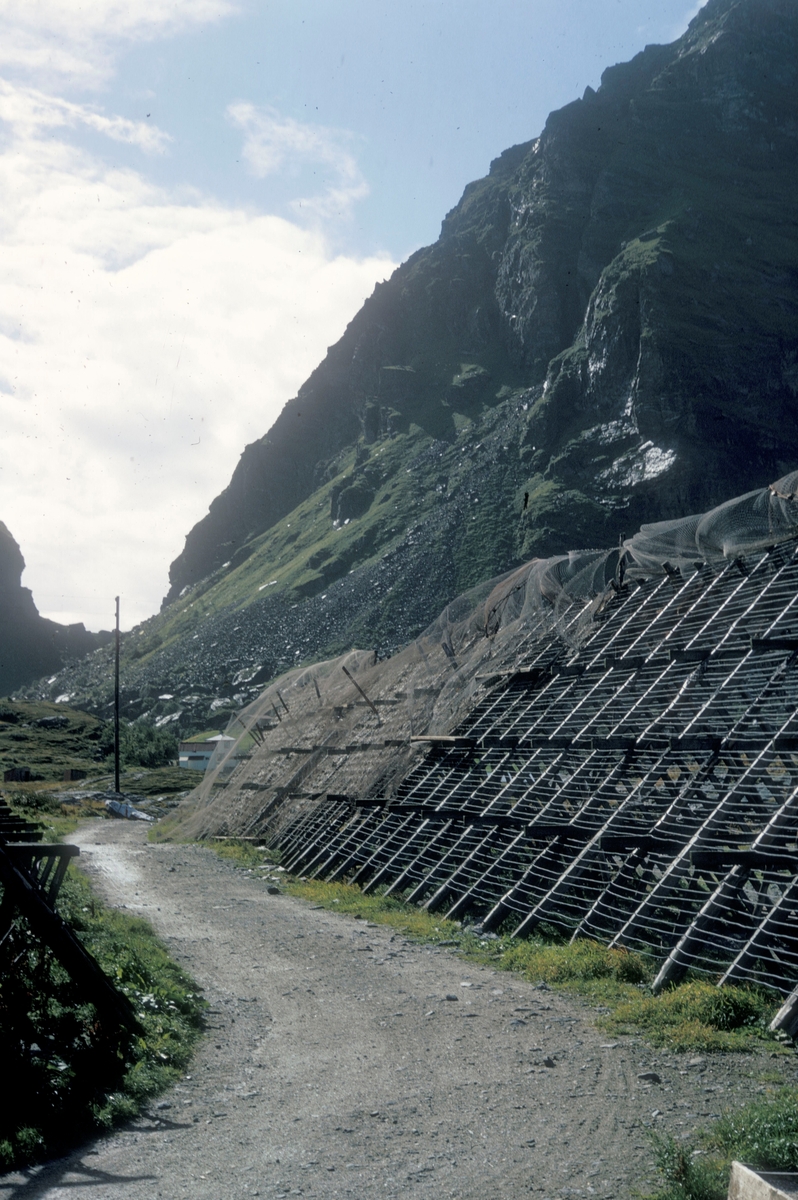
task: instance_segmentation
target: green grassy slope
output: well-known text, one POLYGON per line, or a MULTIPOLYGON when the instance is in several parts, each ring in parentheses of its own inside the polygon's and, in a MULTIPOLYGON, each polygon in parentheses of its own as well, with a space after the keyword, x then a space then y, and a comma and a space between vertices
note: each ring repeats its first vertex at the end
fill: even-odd
POLYGON ((88 778, 95 777, 108 772, 101 747, 103 725, 96 717, 61 704, 46 702, 22 703, 0 699, 0 770, 17 767, 29 767, 33 780, 48 781, 62 780, 65 769, 83 770, 88 778))

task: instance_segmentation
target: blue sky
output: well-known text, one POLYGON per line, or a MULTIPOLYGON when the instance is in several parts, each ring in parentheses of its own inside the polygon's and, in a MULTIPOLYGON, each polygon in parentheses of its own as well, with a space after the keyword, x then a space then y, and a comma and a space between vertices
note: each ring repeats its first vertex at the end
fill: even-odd
POLYGON ((204 0, 0 0, 0 173, 5 201, 0 227, 0 396, 6 433, 0 472, 0 515, 20 543, 28 564, 24 579, 46 616, 108 626, 115 592, 121 591, 126 627, 156 611, 184 536, 227 482, 245 443, 262 435, 377 283, 414 249, 436 239, 444 215, 505 147, 538 135, 549 112, 598 85, 603 68, 680 34, 700 6, 680 0, 325 0, 257 2, 204 0))
MULTIPOLYGON (((500 150, 538 135, 548 113, 582 94, 588 84, 596 88, 606 65, 628 59, 649 42, 669 41, 682 32, 698 6, 678 0, 497 0, 391 0, 277 0, 271 3, 243 3, 225 19, 200 22, 176 34, 121 48, 113 76, 94 98, 130 120, 148 120, 171 137, 166 153, 150 165, 148 176, 167 186, 193 185, 231 205, 244 204, 297 219, 302 215, 291 203, 337 183, 336 166, 341 156, 351 155, 363 184, 362 194, 336 213, 328 232, 345 249, 359 254, 386 251, 397 260, 436 237, 443 214, 457 202, 466 183, 483 175, 500 150), (328 162, 288 155, 273 171, 259 177, 243 153, 244 131, 229 110, 236 105, 249 104, 272 118, 314 128, 335 152, 328 162)), ((117 146, 118 160, 138 169, 137 151, 117 146)))

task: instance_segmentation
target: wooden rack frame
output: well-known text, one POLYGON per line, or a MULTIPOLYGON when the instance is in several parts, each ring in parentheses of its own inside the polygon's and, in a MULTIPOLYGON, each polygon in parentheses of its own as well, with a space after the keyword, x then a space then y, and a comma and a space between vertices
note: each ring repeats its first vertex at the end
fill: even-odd
MULTIPOLYGON (((502 677, 448 737, 427 737, 427 752, 409 772, 394 799, 332 797, 309 806, 273 840, 287 869, 311 877, 352 880, 368 891, 379 888, 487 931, 501 927, 521 936, 544 924, 566 934, 637 948, 660 961, 659 988, 693 968, 721 980, 760 982, 798 996, 798 551, 792 542, 727 565, 621 586, 589 627, 577 654, 552 632, 531 641, 521 671, 502 677)), ((576 625, 584 606, 575 603, 558 626, 576 625)), ((798 997, 781 1027, 798 1022, 798 997)))
POLYGON ((0 884, 3 890, 0 905, 0 971, 11 968, 1 951, 12 932, 17 915, 22 916, 31 932, 49 947, 89 1001, 94 1004, 100 1015, 112 1025, 119 1025, 138 1033, 141 1029, 129 1000, 118 991, 57 911, 56 900, 70 860, 79 854, 79 847, 58 843, 50 844, 40 842, 41 832, 34 824, 14 815, 7 805, 0 804, 0 884))

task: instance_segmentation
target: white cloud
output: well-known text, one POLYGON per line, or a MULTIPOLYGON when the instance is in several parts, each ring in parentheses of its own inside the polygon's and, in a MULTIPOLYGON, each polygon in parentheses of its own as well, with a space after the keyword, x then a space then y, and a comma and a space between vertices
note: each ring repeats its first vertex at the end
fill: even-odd
MULTIPOLYGON (((24 577, 41 611, 57 620, 85 620, 90 627, 110 625, 115 593, 122 593, 125 626, 155 612, 166 589, 168 562, 181 550, 184 535, 226 484, 245 443, 263 434, 375 285, 396 265, 384 258, 356 259, 333 255, 323 237, 283 219, 222 206, 191 192, 179 196, 154 188, 138 172, 117 170, 49 135, 55 125, 99 116, 92 111, 4 89, 0 101, 6 115, 22 114, 0 154, 0 249, 5 267, 0 282, 0 397, 4 454, 0 460, 0 515, 18 540, 29 565, 24 577)), ((103 131, 117 137, 127 129, 104 117, 103 131)))
MULTIPOLYGON (((60 621, 84 620, 91 628, 111 623, 113 594, 122 593, 126 626, 155 612, 167 585, 167 565, 181 549, 184 536, 227 482, 244 445, 264 433, 378 281, 395 267, 387 258, 357 259, 334 255, 321 233, 273 216, 223 206, 186 188, 178 193, 154 188, 141 173, 114 168, 67 143, 64 133, 89 129, 152 154, 164 153, 171 139, 165 131, 65 97, 64 91, 100 87, 110 79, 119 48, 218 20, 238 8, 225 0, 0 0, 0 63, 9 78, 0 81, 0 186, 5 199, 0 214, 0 397, 5 453, 0 462, 0 515, 20 543, 28 564, 24 579, 42 612, 60 621)), ((313 168, 324 183, 296 207, 320 219, 342 215, 368 191, 344 132, 301 124, 243 103, 229 109, 230 120, 245 133, 244 156, 256 176, 313 168)))
POLYGON ((369 189, 355 158, 346 145, 351 136, 344 131, 303 123, 282 116, 273 109, 259 108, 246 101, 228 106, 228 115, 233 124, 245 132, 242 153, 254 175, 261 178, 280 172, 298 172, 302 166, 318 166, 327 173, 327 179, 321 191, 293 202, 293 208, 323 218, 347 216, 354 202, 367 196, 369 189))
POLYGON ((24 135, 31 136, 45 129, 88 127, 114 140, 135 145, 147 153, 163 153, 171 137, 156 126, 144 121, 136 121, 116 116, 108 117, 96 107, 72 102, 48 95, 34 88, 15 85, 0 79, 0 119, 13 127, 17 136, 24 135))
POLYGON ((174 33, 190 25, 206 24, 229 15, 237 10, 237 5, 226 0, 0 0, 0 65, 17 68, 37 75, 94 85, 104 82, 111 74, 115 44, 121 41, 140 41, 174 33))

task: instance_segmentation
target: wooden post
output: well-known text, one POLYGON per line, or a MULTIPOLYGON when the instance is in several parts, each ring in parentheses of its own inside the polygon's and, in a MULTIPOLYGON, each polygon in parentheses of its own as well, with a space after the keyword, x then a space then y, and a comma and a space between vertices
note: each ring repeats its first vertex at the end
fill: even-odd
POLYGON ((120 794, 120 731, 119 698, 120 652, 120 599, 118 595, 115 599, 116 611, 115 641, 114 712, 114 787, 115 793, 120 794))
POLYGON ((342 670, 360 693, 377 718, 378 725, 382 724, 378 711, 361 686, 354 678, 346 666, 342 664, 342 670))

